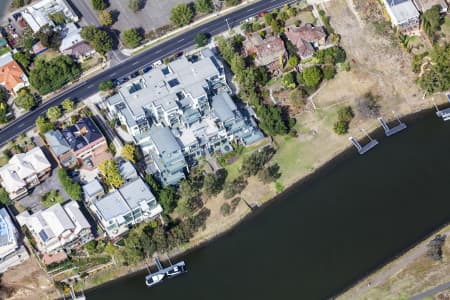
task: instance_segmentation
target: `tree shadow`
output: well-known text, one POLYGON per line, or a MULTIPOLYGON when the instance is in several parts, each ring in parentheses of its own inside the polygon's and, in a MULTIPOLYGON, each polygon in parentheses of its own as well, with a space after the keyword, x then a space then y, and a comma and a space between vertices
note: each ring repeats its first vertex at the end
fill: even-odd
POLYGON ((112 23, 114 24, 118 21, 120 13, 120 11, 116 9, 112 10, 111 9, 112 23))

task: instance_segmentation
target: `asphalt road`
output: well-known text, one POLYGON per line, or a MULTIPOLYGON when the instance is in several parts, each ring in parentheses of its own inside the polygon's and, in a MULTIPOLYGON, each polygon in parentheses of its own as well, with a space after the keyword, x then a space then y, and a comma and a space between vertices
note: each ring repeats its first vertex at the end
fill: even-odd
POLYGON ((105 71, 89 79, 68 88, 63 92, 46 102, 40 106, 15 120, 0 130, 0 145, 3 145, 16 136, 29 130, 35 126, 35 121, 39 115, 45 114, 49 107, 59 105, 64 99, 69 98, 75 101, 80 101, 98 92, 98 86, 100 82, 107 80, 113 80, 121 77, 140 69, 145 66, 193 45, 195 35, 199 32, 207 33, 215 35, 227 30, 227 19, 230 27, 236 26, 244 20, 261 12, 270 10, 284 5, 284 4, 296 2, 295 0, 262 0, 239 10, 187 31, 150 49, 129 58, 119 64, 109 68, 105 71))

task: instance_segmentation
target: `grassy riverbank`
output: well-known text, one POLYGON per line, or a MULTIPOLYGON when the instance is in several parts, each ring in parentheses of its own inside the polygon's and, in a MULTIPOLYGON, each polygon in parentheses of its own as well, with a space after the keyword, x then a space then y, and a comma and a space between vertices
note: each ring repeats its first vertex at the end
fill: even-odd
MULTIPOLYGON (((211 212, 204 230, 197 232, 190 242, 170 255, 179 254, 207 242, 225 232, 240 222, 250 211, 246 203, 260 205, 271 199, 284 189, 303 179, 351 146, 348 137, 362 138, 361 128, 370 131, 380 127, 376 118, 368 118, 358 111, 358 104, 361 98, 369 92, 377 96, 381 115, 391 120, 393 110, 402 117, 432 107, 432 100, 422 97, 423 93, 415 84, 416 76, 411 70, 411 59, 390 36, 376 34, 372 26, 360 23, 344 0, 338 0, 326 4, 324 8, 329 16, 333 27, 341 36, 341 44, 346 51, 351 62, 351 70, 339 72, 335 78, 323 84, 320 91, 312 100, 316 107, 315 111, 310 107, 296 116, 298 137, 276 137, 273 142, 278 151, 272 161, 279 164, 282 176, 275 184, 265 184, 253 176, 248 179, 249 184, 240 195, 242 200, 231 215, 223 216, 220 209, 225 200, 222 194, 206 200, 205 205, 211 212), (334 133, 333 126, 337 119, 337 110, 344 105, 351 105, 355 112, 355 117, 350 124, 350 129, 347 135, 339 136, 334 133)), ((83 288, 85 289, 144 268, 144 264, 132 267, 119 267, 90 276, 85 282, 83 288)), ((230 177, 239 174, 242 157, 227 167, 230 177)), ((444 95, 438 95, 433 98, 438 104, 446 101, 444 95)))
POLYGON ((427 244, 434 238, 436 234, 445 234, 450 237, 450 225, 447 225, 402 255, 368 276, 362 280, 350 289, 340 295, 337 299, 406 299, 429 290, 441 284, 450 282, 450 274, 449 270, 450 258, 450 240, 447 238, 442 249, 443 255, 442 261, 435 261, 426 256, 427 244))

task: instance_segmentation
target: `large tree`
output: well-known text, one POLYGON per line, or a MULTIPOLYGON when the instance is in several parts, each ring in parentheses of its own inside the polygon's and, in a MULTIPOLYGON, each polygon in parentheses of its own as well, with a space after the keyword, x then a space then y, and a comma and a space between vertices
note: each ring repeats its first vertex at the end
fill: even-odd
POLYGON ((108 10, 103 10, 99 12, 99 20, 100 24, 101 24, 106 27, 111 26, 113 23, 113 19, 112 12, 108 10))
POLYGON ((123 148, 121 154, 122 157, 128 160, 133 163, 135 163, 136 159, 136 147, 132 144, 125 144, 123 148))
POLYGON ((181 27, 187 25, 192 22, 193 16, 194 18, 194 13, 191 6, 187 4, 183 3, 179 3, 173 7, 171 11, 171 15, 170 19, 176 26, 181 27))
POLYGON ((94 26, 84 26, 81 31, 81 37, 90 43, 93 48, 99 53, 103 55, 107 52, 112 50, 113 46, 113 40, 110 34, 106 31, 102 29, 98 28, 94 26))
POLYGON ((77 63, 73 61, 71 57, 63 55, 60 55, 48 61, 40 60, 37 61, 30 73, 30 84, 40 92, 38 93, 45 94, 54 91, 58 89, 68 82, 78 78, 81 73, 81 68, 77 63))
POLYGON ((22 88, 18 93, 14 101, 14 102, 18 107, 28 111, 34 107, 36 106, 36 102, 34 98, 29 89, 25 88, 22 88))
POLYGON ((66 113, 69 112, 73 111, 74 107, 74 101, 68 98, 64 100, 63 100, 61 104, 66 113))
POLYGON ((302 73, 303 79, 307 87, 314 87, 318 85, 322 79, 322 74, 321 69, 315 66, 311 66, 304 69, 302 73))
POLYGON ((429 38, 433 40, 436 32, 439 31, 443 20, 440 13, 441 7, 440 5, 434 5, 429 9, 424 12, 421 19, 422 21, 422 28, 428 36, 429 38))
POLYGON ((40 134, 42 134, 42 135, 51 130, 55 128, 54 127, 53 123, 49 122, 44 116, 39 116, 36 120, 36 126, 40 134))
POLYGON ((91 4, 94 9, 100 11, 106 9, 108 6, 108 2, 105 0, 91 0, 91 4))
POLYGON ((59 50, 59 46, 61 45, 62 38, 61 33, 60 31, 47 24, 41 27, 37 33, 36 31, 35 37, 40 40, 40 41, 44 47, 50 48, 54 50, 59 50))
POLYGON ((106 183, 116 188, 119 188, 124 182, 124 180, 120 173, 119 169, 115 160, 106 160, 102 162, 101 162, 99 166, 98 167, 106 183))
POLYGON ((212 12, 214 8, 213 5, 212 0, 196 0, 195 3, 195 9, 197 12, 206 13, 210 13, 212 12))
POLYGON ((441 92, 446 91, 450 89, 450 45, 442 46, 436 45, 430 53, 430 55, 432 62, 425 69, 425 70, 419 79, 419 84, 426 92, 431 93, 441 92))
POLYGON ((135 48, 139 46, 143 38, 142 36, 136 28, 132 28, 130 29, 124 30, 121 34, 121 38, 126 47, 133 48, 135 48))
POLYGON ((58 106, 53 106, 49 108, 46 113, 47 118, 51 121, 54 122, 59 119, 62 115, 61 110, 58 106))
POLYGON ((145 2, 142 0, 129 0, 128 5, 128 6, 132 11, 136 13, 138 11, 142 9, 145 2))

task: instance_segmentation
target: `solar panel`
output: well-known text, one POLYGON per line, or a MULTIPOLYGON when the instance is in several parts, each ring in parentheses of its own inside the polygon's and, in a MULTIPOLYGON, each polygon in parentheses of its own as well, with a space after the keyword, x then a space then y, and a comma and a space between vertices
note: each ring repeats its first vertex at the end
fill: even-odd
POLYGON ((45 231, 43 230, 42 229, 39 233, 39 235, 42 241, 45 242, 48 240, 48 237, 45 231))

